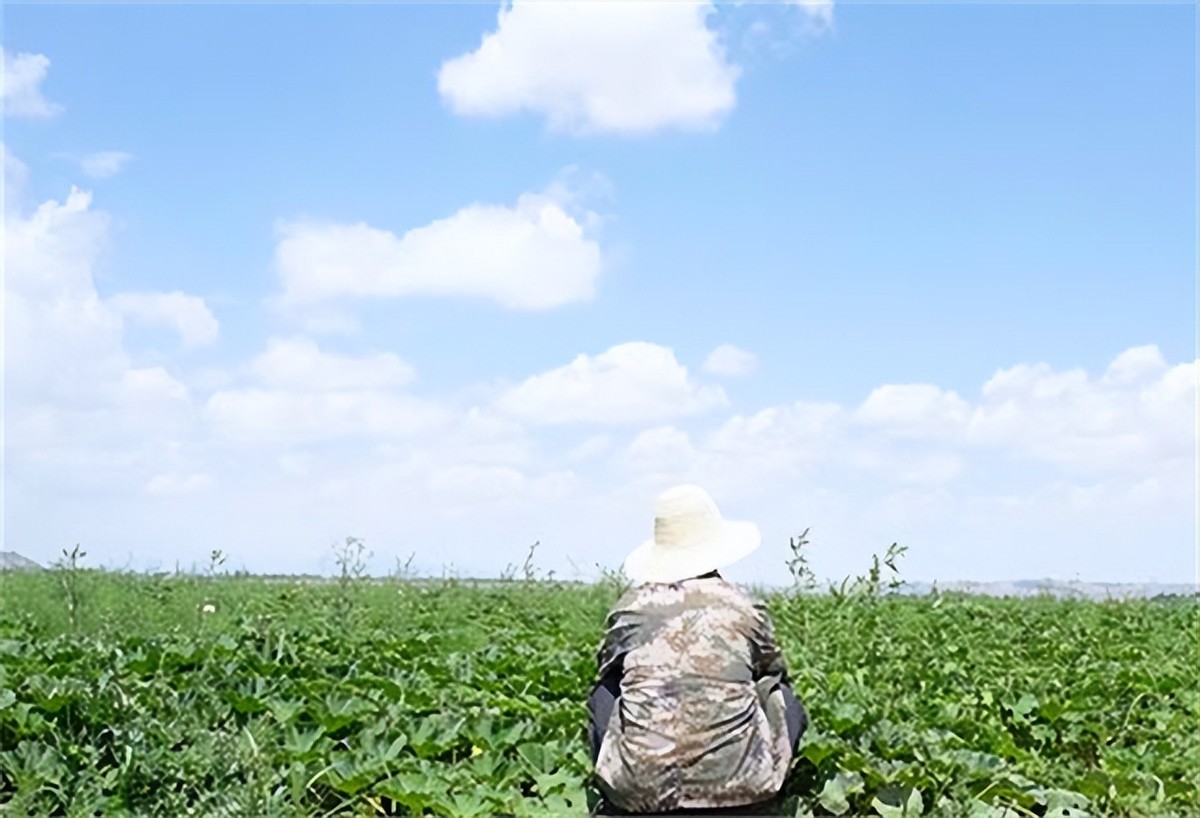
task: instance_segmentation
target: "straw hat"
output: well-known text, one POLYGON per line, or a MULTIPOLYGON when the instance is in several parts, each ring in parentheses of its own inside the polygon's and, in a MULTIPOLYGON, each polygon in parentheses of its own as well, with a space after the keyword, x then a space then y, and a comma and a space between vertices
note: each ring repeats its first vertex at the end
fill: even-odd
POLYGON ((668 490, 658 497, 655 509, 654 536, 633 550, 626 558, 623 567, 626 574, 637 583, 669 583, 700 575, 730 565, 751 553, 761 545, 761 535, 756 525, 750 522, 728 521, 723 519, 715 503, 705 490, 696 485, 682 485, 668 490))

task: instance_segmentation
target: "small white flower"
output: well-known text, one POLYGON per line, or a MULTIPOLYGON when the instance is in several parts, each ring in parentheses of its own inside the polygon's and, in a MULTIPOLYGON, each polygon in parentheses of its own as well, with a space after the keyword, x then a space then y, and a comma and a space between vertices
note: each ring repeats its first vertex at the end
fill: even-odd
POLYGON ((210 603, 203 604, 202 611, 204 613, 213 613, 217 610, 214 605, 210 603))

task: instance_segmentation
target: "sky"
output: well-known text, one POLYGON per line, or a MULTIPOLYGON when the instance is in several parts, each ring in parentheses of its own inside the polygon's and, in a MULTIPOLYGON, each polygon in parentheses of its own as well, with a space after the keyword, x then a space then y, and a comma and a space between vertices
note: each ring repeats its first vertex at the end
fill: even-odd
POLYGON ((827 580, 862 573, 893 541, 907 547, 901 575, 912 580, 1194 581, 1197 567, 1196 8, 1190 4, 571 3, 514 1, 501 4, 5 4, 3 23, 4 267, 4 547, 47 564, 79 542, 89 564, 146 571, 205 565, 218 548, 231 568, 274 573, 333 572, 336 545, 361 537, 379 574, 406 562, 427 575, 496 576, 535 550, 537 568, 561 578, 594 578, 651 535, 657 494, 681 482, 703 485, 728 519, 757 522, 764 544, 726 574, 737 581, 787 585, 790 538, 808 528, 810 566, 827 580))

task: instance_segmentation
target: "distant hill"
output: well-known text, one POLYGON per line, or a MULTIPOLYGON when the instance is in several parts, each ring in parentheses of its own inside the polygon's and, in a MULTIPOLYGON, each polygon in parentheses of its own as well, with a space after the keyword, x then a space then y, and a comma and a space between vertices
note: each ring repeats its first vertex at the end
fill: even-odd
POLYGON ((43 569, 40 565, 32 560, 12 551, 0 551, 0 570, 38 571, 43 569))
MULTIPOLYGON (((1115 583, 1045 580, 1023 580, 1008 582, 955 582, 937 583, 937 590, 945 592, 956 592, 995 597, 1030 597, 1045 594, 1061 598, 1067 597, 1082 598, 1094 600, 1147 598, 1159 596, 1196 596, 1200 590, 1196 584, 1164 583, 1115 583)), ((923 595, 932 591, 932 584, 924 582, 907 583, 903 590, 908 593, 923 595)))

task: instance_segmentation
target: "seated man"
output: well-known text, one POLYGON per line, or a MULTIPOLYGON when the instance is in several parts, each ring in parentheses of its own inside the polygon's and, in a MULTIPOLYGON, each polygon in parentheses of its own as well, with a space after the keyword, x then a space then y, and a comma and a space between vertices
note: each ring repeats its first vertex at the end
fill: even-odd
POLYGON ((778 796, 807 719, 789 686, 785 664, 776 642, 768 613, 723 579, 717 571, 757 549, 762 539, 753 523, 724 521, 709 495, 697 486, 682 486, 665 492, 657 501, 653 538, 629 554, 623 568, 637 586, 623 596, 607 620, 607 632, 599 653, 599 681, 588 702, 592 719, 589 735, 598 786, 605 798, 604 810, 650 813, 731 808, 744 815, 778 796))

